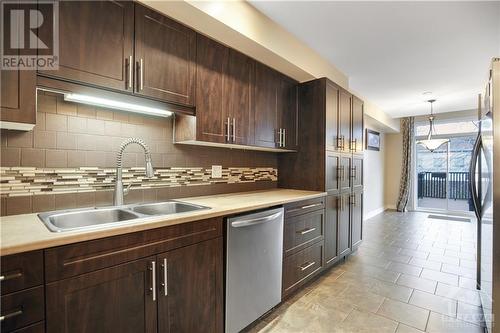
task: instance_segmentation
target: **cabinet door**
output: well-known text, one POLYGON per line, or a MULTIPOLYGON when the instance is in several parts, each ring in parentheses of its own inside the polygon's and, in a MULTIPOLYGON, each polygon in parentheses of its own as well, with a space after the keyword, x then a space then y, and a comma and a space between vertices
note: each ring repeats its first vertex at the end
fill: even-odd
POLYGON ((340 156, 338 153, 334 153, 327 151, 326 154, 326 168, 325 172, 326 178, 326 191, 330 194, 337 194, 339 191, 340 181, 342 178, 342 171, 340 161, 340 156))
POLYGON ((349 212, 350 214, 349 203, 350 193, 344 193, 339 196, 338 215, 338 232, 337 244, 338 248, 338 256, 343 257, 351 252, 351 244, 350 235, 351 237, 350 228, 350 219, 349 212))
POLYGON ((129 76, 129 62, 133 54, 134 22, 134 3, 129 1, 59 1, 59 71, 41 71, 45 75, 54 76, 70 80, 113 89, 132 91, 131 80, 129 76))
POLYGON ((153 298, 154 279, 152 274, 154 270, 152 265, 155 261, 155 257, 150 257, 121 265, 92 272, 46 285, 46 312, 47 332, 67 333, 128 332, 132 333, 143 332, 157 332, 157 311, 156 302, 153 298))
MULTIPOLYGON (((224 92, 227 96, 224 100, 225 104, 225 109, 231 120, 231 142, 238 144, 246 144, 253 143, 252 117, 251 99, 252 89, 252 83, 254 71, 254 61, 245 55, 234 50, 230 49, 226 75, 224 85, 224 92)), ((201 87, 203 90, 205 87, 201 87)))
POLYGON ((362 229, 363 219, 362 215, 363 199, 363 193, 358 191, 359 192, 354 192, 351 196, 351 200, 350 204, 351 208, 351 246, 353 250, 359 245, 362 239, 362 229))
POLYGON ((338 208, 340 201, 339 197, 330 195, 326 197, 325 216, 326 214, 325 223, 325 264, 332 264, 338 259, 337 238, 337 233, 339 213, 338 208))
POLYGON ((256 62, 255 69, 254 100, 254 124, 255 136, 254 145, 262 147, 269 147, 273 148, 278 147, 278 141, 279 119, 277 102, 278 92, 280 88, 280 82, 278 79, 277 72, 262 64, 256 62))
POLYGON ((136 93, 168 102, 190 106, 194 105, 195 94, 196 56, 196 33, 192 30, 152 10, 136 4, 135 21, 135 59, 137 67, 136 93))
POLYGON ((228 60, 229 50, 227 47, 208 38, 198 34, 197 37, 197 63, 196 86, 196 135, 198 140, 219 143, 224 143, 228 141, 228 133, 229 127, 227 120, 229 117, 223 104, 228 93, 224 89, 224 74, 228 60))
POLYGON ((27 70, 5 70, 0 73, 1 80, 0 115, 0 121, 31 124, 36 125, 36 75, 35 71, 27 70))
POLYGON ((350 152, 351 128, 351 95, 347 92, 343 90, 340 90, 339 95, 339 133, 341 150, 345 152, 350 152))
POLYGON ((278 110, 280 119, 279 123, 283 133, 282 137, 283 137, 282 141, 283 148, 293 150, 298 150, 298 91, 298 87, 295 81, 283 75, 279 75, 280 79, 280 89, 278 99, 278 110))
POLYGON ((339 88, 327 81, 326 85, 325 108, 325 117, 326 125, 325 129, 326 141, 326 149, 330 151, 335 151, 341 148, 341 142, 338 131, 339 129, 339 88))
POLYGON ((222 323, 222 290, 223 286, 222 273, 222 238, 217 238, 158 255, 158 261, 160 265, 159 274, 160 288, 158 297, 158 329, 159 333, 174 332, 178 333, 201 332, 223 332, 222 323))
POLYGON ((351 184, 350 179, 351 157, 349 156, 342 155, 340 158, 339 179, 340 184, 339 186, 339 190, 342 191, 350 190, 350 188, 351 184))
POLYGON ((363 158, 364 157, 360 156, 353 155, 352 160, 352 164, 350 170, 350 174, 352 186, 353 190, 358 190, 362 189, 363 185, 363 158))
POLYGON ((358 98, 353 96, 352 101, 352 127, 351 150, 354 152, 359 152, 363 151, 363 132, 364 128, 363 117, 364 112, 363 111, 363 102, 358 98))

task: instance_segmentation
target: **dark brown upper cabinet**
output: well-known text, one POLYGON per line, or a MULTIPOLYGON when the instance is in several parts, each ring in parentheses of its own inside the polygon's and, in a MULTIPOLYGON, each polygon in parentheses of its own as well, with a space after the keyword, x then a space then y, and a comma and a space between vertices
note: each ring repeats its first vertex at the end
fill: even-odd
POLYGON ((132 74, 134 26, 134 3, 130 1, 59 1, 59 69, 39 72, 44 75, 88 84, 106 88, 127 91, 132 91, 133 72, 132 74))
POLYGON ((1 81, 0 112, 1 128, 4 129, 31 130, 36 123, 36 75, 35 71, 27 70, 4 70, 0 72, 1 81))
POLYGON ((136 93, 142 95, 173 103, 185 105, 194 105, 195 97, 195 84, 196 66, 195 62, 196 52, 196 33, 192 30, 154 11, 140 5, 136 4, 135 11, 135 35, 136 93))
POLYGON ((325 108, 325 128, 326 146, 326 150, 333 151, 340 150, 342 141, 339 137, 339 111, 339 98, 340 88, 334 84, 327 80, 326 85, 325 108))
POLYGON ((339 91, 339 106, 338 110, 339 124, 339 132, 338 134, 340 142, 339 146, 341 151, 346 152, 350 152, 351 134, 351 101, 352 95, 344 90, 339 91))
POLYGON ((297 83, 293 80, 260 63, 256 63, 255 70, 254 103, 255 145, 261 147, 280 148, 293 150, 297 149, 298 143, 298 112, 297 89, 297 83))
POLYGON ((363 116, 364 112, 363 108, 364 106, 363 101, 353 95, 352 100, 352 127, 351 150, 354 152, 363 152, 363 137, 364 125, 363 116))
POLYGON ((255 145, 263 147, 279 148, 281 140, 281 132, 279 125, 278 97, 281 89, 280 82, 277 72, 266 66, 258 62, 255 67, 254 102, 255 145))

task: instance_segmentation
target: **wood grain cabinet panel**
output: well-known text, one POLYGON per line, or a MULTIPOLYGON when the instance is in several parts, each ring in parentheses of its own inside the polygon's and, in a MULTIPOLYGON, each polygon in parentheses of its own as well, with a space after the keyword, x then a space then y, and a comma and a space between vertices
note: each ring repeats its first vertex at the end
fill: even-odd
POLYGON ((40 71, 40 74, 112 89, 132 92, 131 82, 132 78, 128 77, 130 60, 133 55, 134 21, 134 3, 130 1, 59 1, 59 70, 40 71))
POLYGON ((351 243, 350 210, 350 193, 344 193, 339 196, 338 211, 338 219, 337 236, 338 256, 343 257, 351 252, 351 243))
POLYGON ((16 329, 44 320, 44 290, 43 286, 40 286, 9 294, 1 297, 1 315, 3 319, 1 322, 1 332, 10 332, 16 329))
POLYGON ((362 190, 363 186, 363 163, 364 161, 362 156, 354 155, 353 156, 351 162, 350 174, 351 182, 352 187, 354 192, 355 191, 362 190))
POLYGON ((351 162, 352 160, 351 155, 341 155, 340 158, 339 180, 339 190, 342 192, 349 191, 351 186, 351 181, 350 177, 351 173, 351 162))
POLYGON ((78 276, 69 279, 47 284, 46 289, 46 314, 47 332, 69 333, 126 332, 134 333, 141 332, 153 333, 157 331, 157 309, 153 291, 155 280, 153 266, 156 257, 149 257, 117 266, 78 276))
POLYGON ((158 316, 158 331, 162 333, 175 332, 181 333, 200 332, 214 333, 223 331, 222 324, 223 280, 222 238, 218 238, 168 252, 157 256, 157 261, 159 265, 158 316))
POLYGON ((363 101, 353 95, 352 102, 352 132, 351 145, 351 149, 354 153, 363 151, 364 144, 363 140, 364 136, 364 125, 363 116, 364 112, 363 110, 364 106, 363 101))
POLYGON ((280 116, 278 108, 278 97, 281 88, 279 78, 277 72, 262 64, 256 62, 255 71, 254 98, 254 115, 255 133, 254 144, 257 146, 275 148, 279 148, 279 126, 280 116))
POLYGON ((314 243, 323 239, 324 231, 324 221, 325 217, 324 210, 320 209, 315 211, 286 218, 284 228, 284 255, 287 256, 300 250, 314 243))
POLYGON ((24 289, 34 287, 43 284, 43 255, 42 251, 34 251, 23 253, 1 257, 1 273, 2 278, 1 285, 1 294, 3 295, 24 289))
POLYGON ((339 122, 339 135, 341 151, 346 152, 350 152, 351 128, 351 101, 352 95, 347 92, 348 91, 341 90, 339 94, 339 108, 338 112, 339 122))
MULTIPOLYGON (((224 89, 225 78, 224 74, 226 70, 229 57, 229 49, 225 46, 198 33, 197 38, 197 56, 196 60, 197 64, 196 83, 196 139, 203 141, 219 143, 224 143, 229 139, 228 135, 229 131, 227 119, 229 118, 225 105, 224 100, 226 93, 224 89)), ((183 126, 176 122, 176 130, 180 130, 183 126)))
POLYGON ((282 148, 293 150, 297 150, 299 145, 298 138, 298 87, 297 82, 283 75, 280 75, 280 88, 278 102, 279 122, 279 126, 282 130, 282 148))
POLYGON ((330 195, 326 197, 325 214, 325 265, 330 265, 336 262, 339 258, 338 254, 337 241, 338 224, 339 214, 339 206, 340 200, 338 196, 330 195))
POLYGON ((135 60, 137 68, 136 73, 136 93, 142 95, 173 103, 185 105, 194 106, 195 99, 196 51, 196 33, 192 30, 173 20, 143 6, 135 4, 135 60))
POLYGON ((325 136, 326 150, 332 151, 336 151, 340 149, 342 142, 339 137, 339 97, 340 89, 335 85, 329 81, 326 82, 325 103, 325 136))
POLYGON ((326 176, 325 183, 325 190, 330 194, 336 194, 339 192, 342 178, 343 177, 341 165, 341 156, 337 153, 333 153, 327 150, 326 155, 326 161, 325 166, 326 170, 325 172, 326 176))
POLYGON ((363 225, 363 215, 362 211, 363 207, 363 193, 359 191, 355 191, 351 196, 350 204, 351 210, 351 245, 353 250, 355 250, 357 246, 361 243, 362 239, 363 225))

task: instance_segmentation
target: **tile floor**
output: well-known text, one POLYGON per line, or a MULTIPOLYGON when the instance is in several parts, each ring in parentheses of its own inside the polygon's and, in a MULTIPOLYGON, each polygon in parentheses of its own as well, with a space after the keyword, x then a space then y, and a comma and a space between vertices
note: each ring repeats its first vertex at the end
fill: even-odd
POLYGON ((479 297, 474 287, 475 247, 475 227, 473 223, 428 219, 425 213, 408 213, 386 212, 364 222, 364 240, 359 250, 345 261, 333 268, 272 312, 249 331, 253 333, 304 332, 312 333, 349 332, 384 333, 437 332, 442 333, 453 332, 476 333, 483 332, 479 297))

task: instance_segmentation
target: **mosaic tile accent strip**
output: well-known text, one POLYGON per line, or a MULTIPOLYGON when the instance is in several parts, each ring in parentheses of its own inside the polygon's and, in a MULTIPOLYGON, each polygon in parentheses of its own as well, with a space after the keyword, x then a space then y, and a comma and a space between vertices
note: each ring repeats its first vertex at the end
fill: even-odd
MULTIPOLYGON (((78 168, 43 168, 21 167, 1 167, 0 172, 0 192, 2 197, 25 196, 40 194, 47 194, 84 192, 113 189, 116 170, 112 168, 82 167, 78 168)), ((222 178, 211 178, 211 168, 194 167, 188 168, 173 167, 169 168, 159 168, 155 170, 155 176, 151 178, 145 178, 144 167, 134 167, 130 168, 123 168, 123 181, 125 185, 132 184, 132 188, 144 188, 190 186, 220 184, 247 183, 265 181, 275 182, 279 178, 277 169, 268 167, 260 168, 247 168, 243 167, 235 168, 223 168, 222 178)))

